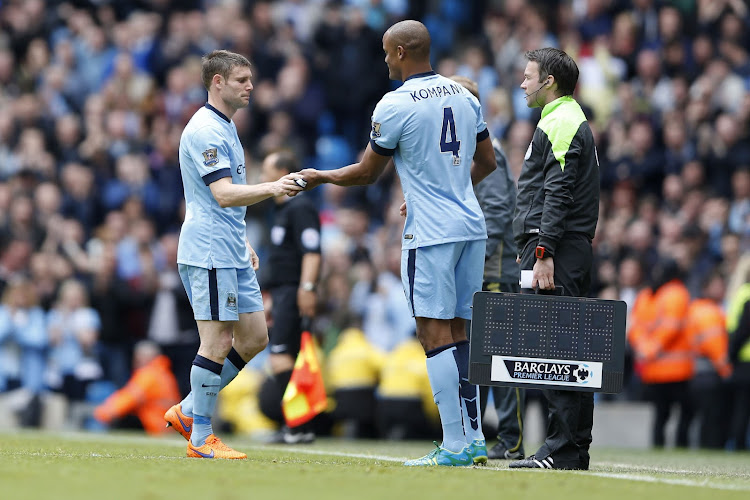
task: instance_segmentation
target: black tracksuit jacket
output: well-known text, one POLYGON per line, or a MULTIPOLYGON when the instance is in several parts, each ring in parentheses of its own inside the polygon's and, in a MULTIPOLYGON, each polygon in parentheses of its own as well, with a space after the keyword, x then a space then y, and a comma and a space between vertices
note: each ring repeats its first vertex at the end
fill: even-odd
POLYGON ((513 223, 514 234, 519 252, 523 249, 530 238, 538 236, 538 245, 546 247, 548 254, 554 254, 557 243, 566 233, 584 234, 593 239, 598 218, 599 196, 599 165, 592 132, 578 103, 570 96, 563 96, 546 105, 526 155, 518 183, 518 193, 515 217, 513 223))

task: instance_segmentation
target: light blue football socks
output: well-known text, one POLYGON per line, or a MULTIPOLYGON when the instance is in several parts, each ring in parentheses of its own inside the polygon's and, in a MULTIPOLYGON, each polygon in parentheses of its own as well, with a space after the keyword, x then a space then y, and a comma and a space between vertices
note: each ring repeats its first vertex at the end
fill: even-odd
POLYGON ((438 407, 443 433, 443 448, 453 452, 460 452, 467 444, 465 439, 461 412, 461 404, 459 398, 459 375, 454 356, 455 347, 451 344, 427 352, 426 365, 435 403, 438 407))
MULTIPOLYGON (((223 365, 221 372, 221 385, 220 390, 227 386, 238 374, 244 367, 246 363, 235 349, 232 347, 223 365)), ((193 390, 184 398, 180 404, 182 413, 189 417, 193 417, 193 390)), ((192 388, 192 374, 191 376, 191 390, 192 388)))
POLYGON ((190 440, 193 446, 199 447, 205 444, 206 438, 213 433, 211 419, 215 410, 218 394, 221 387, 221 379, 222 365, 197 354, 191 369, 190 379, 193 398, 193 426, 190 440))

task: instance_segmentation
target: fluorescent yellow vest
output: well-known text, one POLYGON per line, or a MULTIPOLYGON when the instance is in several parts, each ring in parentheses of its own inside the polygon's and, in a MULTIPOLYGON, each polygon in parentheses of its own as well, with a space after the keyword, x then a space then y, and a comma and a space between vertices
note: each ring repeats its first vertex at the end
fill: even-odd
MULTIPOLYGON (((735 296, 732 300, 729 306, 727 316, 727 328, 730 335, 734 334, 738 326, 745 305, 750 298, 750 283, 744 283, 738 290, 735 296)), ((740 362, 750 362, 750 340, 741 348, 738 358, 740 362)))

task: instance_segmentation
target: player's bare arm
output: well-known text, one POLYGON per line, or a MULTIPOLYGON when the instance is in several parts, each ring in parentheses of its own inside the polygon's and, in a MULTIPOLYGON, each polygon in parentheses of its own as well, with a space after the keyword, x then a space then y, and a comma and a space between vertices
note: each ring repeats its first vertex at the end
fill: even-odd
POLYGON ((300 286, 297 292, 297 299, 300 316, 313 318, 315 315, 317 304, 317 294, 315 289, 315 285, 318 281, 321 264, 321 253, 308 252, 304 254, 302 261, 300 279, 300 286))
POLYGON ((391 159, 391 157, 381 155, 372 150, 369 143, 365 150, 362 160, 358 163, 352 164, 335 170, 321 171, 313 169, 307 169, 303 170, 299 173, 307 183, 307 190, 311 189, 323 183, 329 183, 344 186, 367 185, 373 183, 381 174, 391 159))
POLYGON ((224 177, 213 182, 209 186, 214 197, 222 208, 237 206, 246 206, 255 204, 271 197, 295 194, 303 189, 293 180, 300 176, 297 174, 289 174, 276 181, 252 185, 233 184, 230 177, 224 177))
POLYGON ((472 165, 471 168, 471 177, 473 185, 477 184, 496 169, 496 164, 494 151, 490 137, 489 136, 477 143, 472 165))

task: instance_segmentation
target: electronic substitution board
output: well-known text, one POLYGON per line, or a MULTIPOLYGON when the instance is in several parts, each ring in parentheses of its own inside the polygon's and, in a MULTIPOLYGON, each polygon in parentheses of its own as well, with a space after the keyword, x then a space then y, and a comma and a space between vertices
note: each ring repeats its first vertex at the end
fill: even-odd
POLYGON ((538 294, 525 294, 486 292, 479 292, 474 295, 471 327, 469 380, 473 384, 613 393, 622 391, 624 366, 626 303, 618 301, 538 294))

